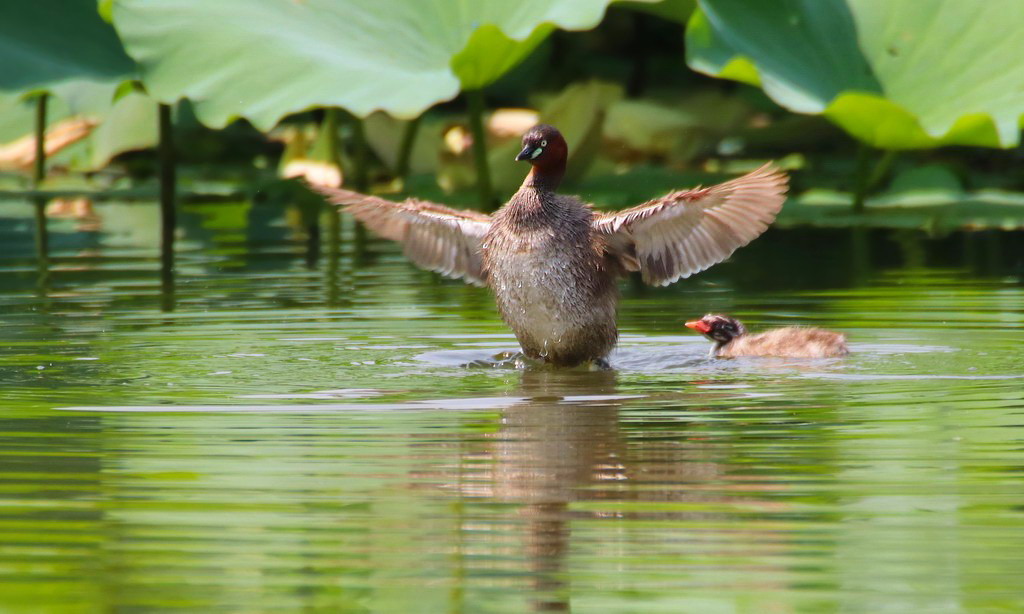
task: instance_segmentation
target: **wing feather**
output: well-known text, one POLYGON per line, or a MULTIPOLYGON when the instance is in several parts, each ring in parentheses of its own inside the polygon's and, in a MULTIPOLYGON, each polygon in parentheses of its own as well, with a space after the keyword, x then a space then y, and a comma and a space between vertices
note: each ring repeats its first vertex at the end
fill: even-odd
POLYGON ((769 163, 748 174, 715 186, 672 192, 662 197, 623 211, 595 216, 593 227, 605 236, 609 253, 618 258, 626 270, 639 270, 645 282, 654 285, 666 285, 699 272, 727 258, 737 249, 747 244, 766 230, 781 209, 787 189, 787 176, 769 163))
POLYGON ((376 234, 384 238, 402 243, 405 255, 418 266, 454 278, 462 279, 476 285, 484 285, 486 278, 480 254, 482 238, 490 227, 491 218, 479 212, 453 209, 436 203, 415 199, 396 202, 347 190, 310 185, 309 187, 323 196, 327 201, 340 206, 376 234))

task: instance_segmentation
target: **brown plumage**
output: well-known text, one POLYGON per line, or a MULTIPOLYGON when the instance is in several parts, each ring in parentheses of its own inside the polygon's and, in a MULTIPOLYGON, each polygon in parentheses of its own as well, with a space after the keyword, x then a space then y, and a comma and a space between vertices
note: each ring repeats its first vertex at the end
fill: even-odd
POLYGON ((620 212, 601 214, 577 198, 554 193, 565 172, 567 146, 561 134, 552 126, 538 125, 523 136, 523 149, 516 159, 527 161, 533 166, 516 195, 492 216, 413 199, 399 203, 345 190, 313 187, 332 202, 338 204, 379 235, 403 243, 406 256, 421 267, 493 289, 500 313, 528 356, 563 366, 603 360, 616 343, 617 276, 638 270, 646 283, 663 286, 708 268, 760 235, 774 219, 785 199, 786 176, 768 164, 744 176, 716 186, 676 192, 620 212))
POLYGON ((715 343, 711 351, 712 356, 724 358, 751 356, 802 358, 825 358, 846 356, 849 352, 845 335, 818 328, 806 327, 787 327, 774 329, 758 334, 748 334, 744 326, 737 319, 722 315, 708 314, 699 320, 687 322, 686 326, 703 334, 715 343))

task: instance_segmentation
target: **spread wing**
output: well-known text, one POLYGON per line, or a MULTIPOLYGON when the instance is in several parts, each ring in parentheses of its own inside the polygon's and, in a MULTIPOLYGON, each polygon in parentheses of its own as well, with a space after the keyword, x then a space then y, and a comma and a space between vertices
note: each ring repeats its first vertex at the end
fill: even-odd
POLYGON ((418 266, 454 278, 459 278, 476 285, 483 285, 487 276, 483 270, 480 250, 481 242, 491 223, 489 216, 473 211, 452 209, 436 203, 414 199, 396 202, 347 190, 309 185, 310 188, 324 196, 329 202, 342 206, 344 211, 351 214, 373 232, 385 238, 402 243, 405 255, 418 266))
POLYGON ((747 244, 765 231, 781 209, 787 189, 787 177, 769 163, 748 174, 715 186, 676 192, 623 211, 595 216, 593 227, 605 236, 608 252, 619 259, 627 271, 640 271, 646 283, 662 286, 704 270, 728 257, 737 249, 747 244))

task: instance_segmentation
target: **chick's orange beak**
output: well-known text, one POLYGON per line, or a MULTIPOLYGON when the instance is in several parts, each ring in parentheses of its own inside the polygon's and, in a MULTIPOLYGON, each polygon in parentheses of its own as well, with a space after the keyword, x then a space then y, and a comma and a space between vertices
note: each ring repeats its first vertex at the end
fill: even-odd
POLYGON ((705 334, 710 331, 710 327, 702 320, 697 320, 693 321, 689 321, 685 323, 686 327, 694 330, 700 333, 705 334))

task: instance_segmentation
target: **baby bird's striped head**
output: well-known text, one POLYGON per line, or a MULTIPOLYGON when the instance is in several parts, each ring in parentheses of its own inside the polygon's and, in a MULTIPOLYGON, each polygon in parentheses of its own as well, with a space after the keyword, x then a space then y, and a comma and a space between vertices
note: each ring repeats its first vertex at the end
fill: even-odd
POLYGON ((723 315, 715 314, 707 314, 698 320, 686 322, 685 326, 703 334, 709 339, 723 345, 728 343, 736 337, 740 336, 746 333, 746 329, 739 321, 734 318, 723 315))

